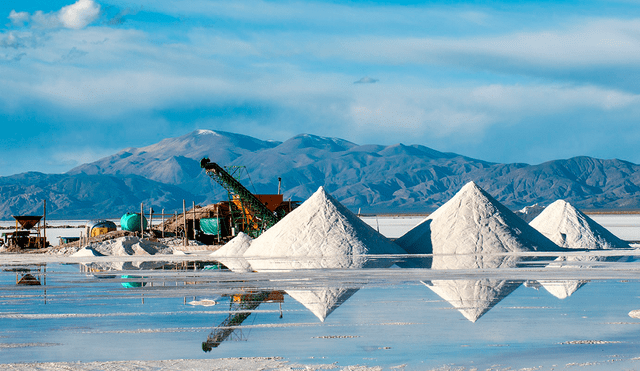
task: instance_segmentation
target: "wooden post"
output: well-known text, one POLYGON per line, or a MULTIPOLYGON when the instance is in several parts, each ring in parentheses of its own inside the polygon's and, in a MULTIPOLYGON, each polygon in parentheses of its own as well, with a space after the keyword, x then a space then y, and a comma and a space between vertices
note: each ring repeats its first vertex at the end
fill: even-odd
POLYGON ((195 205, 195 201, 191 201, 193 202, 192 210, 193 218, 193 239, 195 239, 196 235, 196 216, 195 205))
POLYGON ((152 225, 153 217, 153 209, 154 208, 150 207, 150 214, 149 225, 148 225, 150 233, 150 237, 152 238, 154 237, 153 232, 153 223, 152 225))
POLYGON ((144 218, 143 203, 141 203, 140 208, 140 220, 141 240, 144 236, 143 234, 144 232, 144 218))
POLYGON ((219 205, 216 205, 216 213, 217 227, 218 231, 217 236, 218 243, 220 243, 221 235, 221 228, 219 214, 219 205))
POLYGON ((187 236, 187 232, 186 213, 186 204, 184 198, 183 200, 183 232, 184 230, 183 244, 186 248, 187 244, 188 238, 187 236))
POLYGON ((166 237, 164 235, 164 217, 165 209, 162 209, 161 213, 162 225, 162 238, 166 237))
POLYGON ((44 200, 43 209, 43 218, 44 230, 43 228, 44 234, 44 239, 42 248, 45 248, 47 244, 46 235, 46 199, 44 200))

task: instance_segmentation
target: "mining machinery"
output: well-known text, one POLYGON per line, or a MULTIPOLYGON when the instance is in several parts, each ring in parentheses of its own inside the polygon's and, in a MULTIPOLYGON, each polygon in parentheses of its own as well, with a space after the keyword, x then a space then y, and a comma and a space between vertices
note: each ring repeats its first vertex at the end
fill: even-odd
POLYGON ((16 221, 16 227, 14 232, 3 233, 0 242, 0 246, 4 245, 11 251, 20 251, 24 249, 34 249, 45 248, 49 246, 49 244, 46 240, 46 236, 41 235, 41 229, 45 229, 39 225, 43 216, 35 216, 31 215, 27 216, 23 215, 24 216, 12 216, 16 221))
POLYGON ((229 201, 218 204, 217 216, 208 220, 199 222, 202 230, 205 224, 212 225, 209 234, 217 234, 219 240, 224 240, 235 235, 241 231, 254 238, 275 224, 289 212, 300 204, 295 201, 284 201, 282 194, 254 194, 250 191, 223 167, 205 157, 199 163, 209 176, 228 192, 229 201))

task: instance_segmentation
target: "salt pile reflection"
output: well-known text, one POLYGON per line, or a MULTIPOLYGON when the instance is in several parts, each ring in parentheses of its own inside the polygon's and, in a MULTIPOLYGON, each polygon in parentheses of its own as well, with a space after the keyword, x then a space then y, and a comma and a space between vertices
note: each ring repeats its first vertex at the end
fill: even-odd
MULTIPOLYGON (((559 256, 547 253, 429 256, 432 261, 430 268, 316 269, 296 269, 304 263, 291 261, 287 270, 260 272, 231 272, 207 255, 175 257, 145 261, 141 257, 111 258, 111 262, 102 261, 106 257, 94 257, 80 265, 46 264, 46 284, 32 287, 16 286, 15 275, 39 267, 28 264, 4 264, 2 278, 2 335, 5 347, 32 344, 0 353, 3 362, 115 359, 174 359, 212 357, 280 356, 312 363, 328 356, 342 364, 363 364, 390 367, 406 364, 408 369, 454 363, 468 365, 495 364, 496 359, 511 366, 540 366, 539 361, 527 355, 553 348, 550 359, 556 362, 584 359, 602 350, 628 358, 627 366, 637 354, 632 351, 640 338, 628 325, 606 323, 630 323, 635 320, 627 314, 640 306, 632 292, 637 292, 640 269, 634 250, 625 250, 627 261, 584 263, 580 269, 550 266, 559 256), (554 281, 592 282, 582 288, 576 300, 559 300, 543 291, 521 285, 550 278, 554 281), (216 301, 214 306, 192 306, 188 302, 216 301), (124 288, 121 283, 137 281, 145 283, 138 287, 124 288), (580 344, 587 350, 568 346, 576 342, 594 341, 580 344), (163 343, 163 348, 152 349, 146 344, 163 343), (457 311, 445 310, 443 302, 457 311), (561 351, 555 348, 566 342, 561 351)), ((379 256, 383 260, 401 261, 426 256, 379 256)), ((563 253, 573 257, 594 253, 563 253)))
MULTIPOLYGON (((479 279, 477 280, 434 280, 423 282, 426 286, 461 312, 470 322, 475 322, 503 299, 519 287, 524 281, 517 280, 479 279)), ((458 269, 471 270, 515 268, 520 259, 512 256, 455 255, 447 256, 434 256, 431 269, 438 270, 458 269)))

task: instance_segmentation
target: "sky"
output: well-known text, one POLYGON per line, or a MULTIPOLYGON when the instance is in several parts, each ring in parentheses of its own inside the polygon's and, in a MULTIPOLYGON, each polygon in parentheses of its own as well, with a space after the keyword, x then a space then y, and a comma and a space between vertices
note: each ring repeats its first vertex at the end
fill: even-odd
POLYGON ((342 138, 358 144, 417 144, 493 162, 534 164, 582 155, 640 162, 640 3, 633 1, 429 1, 334 1, 80 0, 0 1, 0 177, 30 171, 61 173, 129 147, 142 147, 198 129, 222 130, 280 142, 300 133, 342 138))

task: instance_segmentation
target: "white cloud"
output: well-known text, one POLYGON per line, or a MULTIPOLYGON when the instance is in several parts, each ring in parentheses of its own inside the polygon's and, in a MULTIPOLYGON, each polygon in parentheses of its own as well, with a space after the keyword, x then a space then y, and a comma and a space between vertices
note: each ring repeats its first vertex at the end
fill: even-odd
MULTIPOLYGON (((25 76, 15 78, 15 72, 0 71, 0 94, 15 101, 45 102, 44 106, 102 120, 116 118, 123 122, 141 117, 150 120, 169 111, 224 107, 260 107, 255 110, 243 110, 233 119, 246 125, 253 121, 255 130, 297 132, 315 130, 318 134, 341 136, 354 140, 419 142, 425 138, 478 138, 495 128, 508 127, 515 130, 522 123, 570 117, 576 123, 594 112, 605 115, 629 112, 628 118, 637 113, 632 108, 640 103, 638 96, 613 88, 604 88, 591 83, 565 84, 555 81, 510 77, 505 65, 535 65, 552 68, 609 63, 622 65, 633 59, 636 34, 631 31, 640 26, 630 21, 593 21, 587 24, 597 28, 592 35, 585 25, 561 30, 510 34, 480 38, 390 37, 380 38, 373 35, 353 36, 336 33, 284 31, 236 32, 199 26, 181 30, 154 28, 152 32, 120 27, 85 27, 99 15, 100 7, 91 0, 80 1, 51 14, 35 13, 41 24, 58 22, 58 29, 46 33, 46 46, 31 50, 21 62, 25 76), (491 68, 505 73, 498 78, 468 74, 470 66, 480 66, 484 70, 491 68), (353 71, 369 71, 378 78, 364 77, 354 85, 353 71), (595 56, 587 51, 604 44, 595 56), (443 71, 446 75, 439 81, 432 77, 443 71), (448 65, 448 70, 438 68, 437 64, 448 65), (371 84, 381 78, 384 84, 371 84), (63 13, 68 22, 63 28, 63 13)), ((21 30, 0 34, 0 45, 16 49, 20 41, 21 30)), ((211 120, 228 121, 211 114, 211 120)))
POLYGON ((31 16, 30 21, 30 25, 38 29, 53 29, 61 27, 61 24, 57 13, 45 13, 41 11, 37 11, 31 16))
MULTIPOLYGON (((219 104, 255 104, 269 108, 275 112, 293 112, 300 122, 330 122, 336 129, 352 135, 350 129, 363 135, 374 132, 387 133, 398 138, 419 133, 442 137, 451 135, 472 136, 496 125, 515 125, 529 118, 580 112, 591 109, 601 112, 623 110, 640 102, 638 96, 614 89, 607 89, 591 85, 575 86, 555 83, 522 84, 470 83, 457 88, 429 87, 428 80, 423 78, 403 82, 395 76, 384 76, 385 85, 371 84, 365 90, 351 84, 352 76, 323 71, 309 71, 286 59, 265 60, 262 55, 249 53, 239 62, 234 58, 230 64, 224 51, 212 56, 209 45, 156 44, 142 31, 93 27, 79 31, 61 30, 49 35, 47 46, 30 53, 29 59, 44 62, 30 65, 28 81, 0 72, 0 81, 12 81, 15 88, 13 95, 40 99, 53 105, 105 117, 125 116, 135 112, 159 111, 173 107, 219 104), (70 57, 83 57, 68 64, 70 57), (56 65, 64 54, 63 65, 56 65)), ((212 38, 216 45, 232 45, 221 38, 212 38)), ((363 78, 362 82, 377 79, 363 78)))
POLYGON ((562 117, 572 117, 572 122, 591 120, 589 116, 596 112, 614 115, 631 110, 640 103, 640 96, 610 89, 605 89, 593 86, 571 86, 554 84, 544 85, 515 85, 493 84, 474 87, 440 88, 421 87, 417 85, 392 85, 388 83, 383 87, 374 87, 364 90, 357 89, 350 98, 349 117, 351 132, 366 137, 371 133, 400 141, 404 138, 452 138, 473 140, 492 127, 507 128, 538 121, 542 123, 562 117))
POLYGON ((47 160, 47 165, 69 169, 85 163, 89 163, 112 154, 120 149, 104 148, 98 148, 94 147, 77 147, 75 148, 61 147, 54 149, 50 156, 49 162, 47 160))
POLYGON ((30 16, 28 12, 17 12, 13 9, 8 17, 11 21, 14 26, 22 27, 23 25, 29 21, 30 16))
POLYGON ((64 7, 59 11, 58 16, 63 26, 72 29, 80 29, 85 27, 92 22, 97 19, 100 13, 100 5, 91 0, 79 0, 75 3, 64 7))
POLYGON ((97 19, 100 14, 100 5, 92 0, 78 0, 76 3, 62 7, 59 11, 48 13, 41 11, 35 11, 32 15, 27 12, 17 12, 13 9, 8 17, 14 26, 22 27, 26 24, 30 24, 34 27, 41 29, 53 29, 57 28, 80 29, 84 28, 97 19))
POLYGON ((7 48, 12 48, 17 49, 24 46, 24 45, 20 39, 13 32, 9 32, 5 37, 0 39, 0 47, 7 48))
POLYGON ((635 66, 640 58, 640 19, 627 20, 613 19, 583 19, 579 22, 545 30, 525 32, 504 32, 500 35, 488 36, 433 37, 408 37, 404 35, 380 37, 367 35, 326 37, 317 41, 320 45, 310 45, 307 51, 325 58, 337 58, 377 64, 431 64, 449 66, 477 67, 482 69, 503 72, 526 69, 574 70, 587 67, 617 66, 624 67, 635 66))

